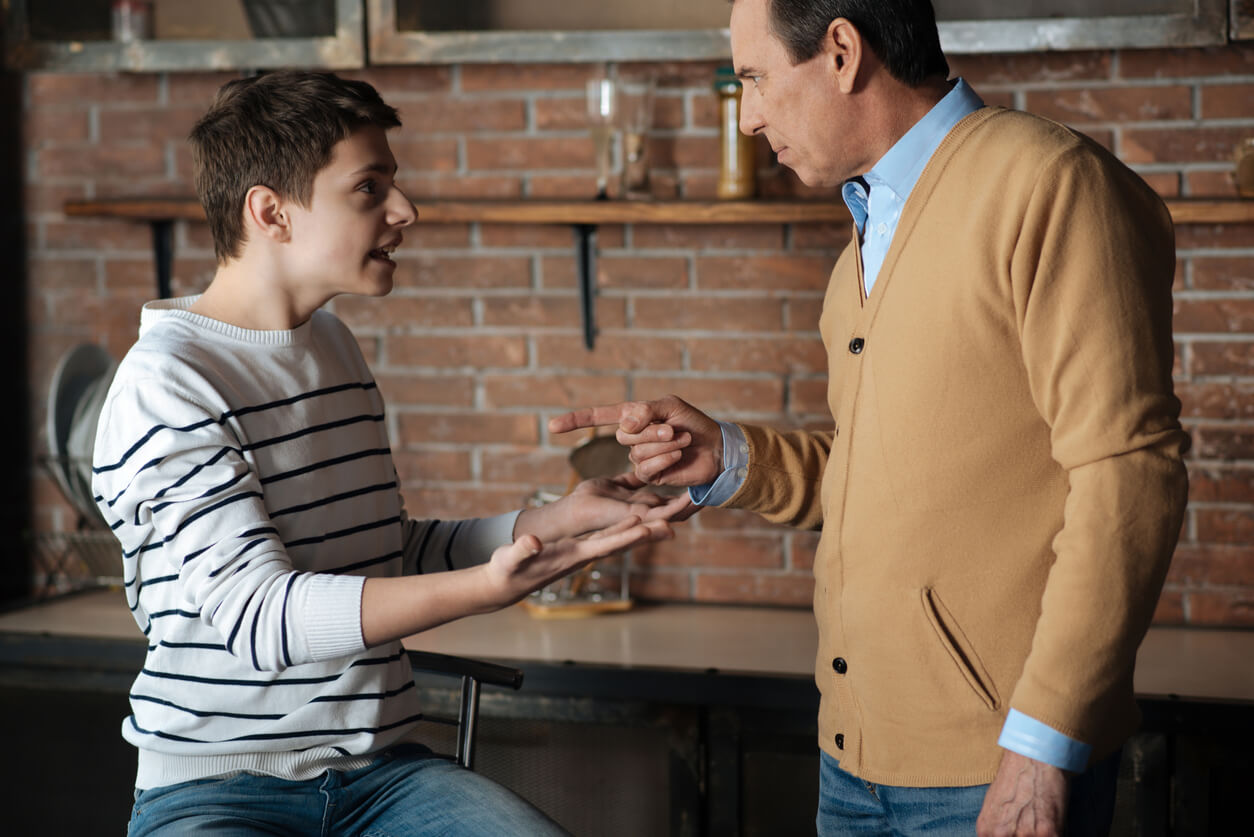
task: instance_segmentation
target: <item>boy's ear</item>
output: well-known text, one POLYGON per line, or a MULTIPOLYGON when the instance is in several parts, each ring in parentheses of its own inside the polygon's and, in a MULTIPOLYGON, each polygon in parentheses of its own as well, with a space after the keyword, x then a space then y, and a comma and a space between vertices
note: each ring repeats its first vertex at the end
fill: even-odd
POLYGON ((245 226, 270 239, 279 242, 287 241, 291 235, 290 218, 285 208, 285 203, 277 193, 268 187, 259 185, 251 187, 246 195, 244 209, 245 226))

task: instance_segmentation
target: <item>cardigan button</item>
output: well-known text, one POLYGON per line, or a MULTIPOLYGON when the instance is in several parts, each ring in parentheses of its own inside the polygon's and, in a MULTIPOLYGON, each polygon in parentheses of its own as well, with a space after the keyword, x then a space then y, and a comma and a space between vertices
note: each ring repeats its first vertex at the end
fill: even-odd
POLYGON ((835 742, 837 749, 842 750, 844 749, 844 734, 835 734, 835 742))
POLYGON ((847 672, 847 662, 843 657, 838 657, 833 660, 833 668, 836 673, 843 675, 847 672))
POLYGON ((861 354, 865 346, 865 342, 863 338, 858 337, 851 340, 848 346, 850 352, 856 355, 861 354))

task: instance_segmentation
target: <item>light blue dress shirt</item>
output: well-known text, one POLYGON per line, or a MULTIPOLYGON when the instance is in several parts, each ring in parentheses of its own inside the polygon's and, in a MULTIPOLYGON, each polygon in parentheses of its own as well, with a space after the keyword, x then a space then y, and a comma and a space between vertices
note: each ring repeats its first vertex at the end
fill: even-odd
MULTIPOLYGON (((845 182, 841 193, 861 237, 864 284, 867 294, 871 293, 908 198, 928 162, 950 130, 966 116, 983 106, 983 100, 960 78, 949 93, 917 123, 864 176, 845 182)), ((1063 734, 1038 721, 1011 708, 999 739, 998 746, 1075 773, 1084 770, 1091 752, 1091 746, 1063 734)), ((701 505, 720 505, 736 493, 747 475, 748 445, 737 425, 720 421, 724 448, 724 470, 712 484, 690 488, 692 501, 701 505)))

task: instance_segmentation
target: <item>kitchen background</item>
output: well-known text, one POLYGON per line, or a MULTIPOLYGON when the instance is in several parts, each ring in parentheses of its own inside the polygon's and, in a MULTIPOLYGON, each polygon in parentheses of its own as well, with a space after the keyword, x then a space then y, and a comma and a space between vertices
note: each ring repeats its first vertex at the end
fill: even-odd
MULTIPOLYGON (((824 356, 816 327, 828 271, 850 235, 846 224, 602 225, 599 230, 597 341, 591 352, 583 344, 572 232, 562 224, 424 223, 420 217, 398 255, 397 287, 387 300, 340 298, 332 307, 356 332, 387 399, 395 456, 411 514, 470 517, 519 507, 539 488, 561 493, 569 481, 568 452, 583 436, 550 437, 545 420, 571 407, 677 393, 720 418, 826 428, 824 356)), ((184 138, 219 86, 239 72, 30 72, 3 76, 7 144, 20 189, 22 232, 6 242, 11 299, 4 338, 24 390, 6 420, 22 438, 8 495, 26 492, 31 500, 9 504, 8 518, 38 533, 73 530, 77 519, 40 462, 48 383, 57 360, 76 343, 95 342, 120 359, 135 338, 140 304, 155 295, 152 238, 146 223, 65 215, 65 201, 124 196, 189 196, 190 159, 184 138)), ((1254 224, 1180 224, 1175 292, 1176 384, 1192 439, 1190 509, 1156 620, 1163 624, 1254 627, 1254 224)), ((951 67, 990 102, 1032 111, 1072 125, 1108 146, 1165 197, 1235 197, 1234 153, 1254 132, 1254 44, 1227 46, 951 56, 951 67)), ((461 64, 345 70, 376 85, 406 123, 391 136, 405 190, 417 203, 464 198, 590 198, 595 190, 593 147, 586 128, 584 82, 605 70, 600 63, 461 64)), ((767 526, 750 514, 708 509, 686 526, 674 541, 632 554, 631 592, 637 599, 809 606, 815 534, 767 526)), ((718 61, 613 64, 616 74, 654 74, 659 84, 649 145, 657 197, 713 198, 719 165, 718 99, 711 87, 718 61)), ((173 293, 200 291, 213 275, 212 245, 204 223, 180 220, 174 233, 173 293)), ((758 146, 759 195, 838 199, 806 189, 774 164, 764 142, 758 146)))

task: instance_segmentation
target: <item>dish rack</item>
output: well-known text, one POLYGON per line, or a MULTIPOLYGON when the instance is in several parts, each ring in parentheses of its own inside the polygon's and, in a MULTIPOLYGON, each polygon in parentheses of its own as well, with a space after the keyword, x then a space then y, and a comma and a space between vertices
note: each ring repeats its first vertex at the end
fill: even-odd
POLYGON ((31 558, 35 596, 42 598, 91 588, 123 585, 121 545, 104 523, 90 498, 90 490, 83 479, 76 478, 75 465, 82 465, 71 457, 47 455, 39 458, 39 464, 56 478, 77 516, 75 529, 62 531, 28 532, 25 538, 31 558))

